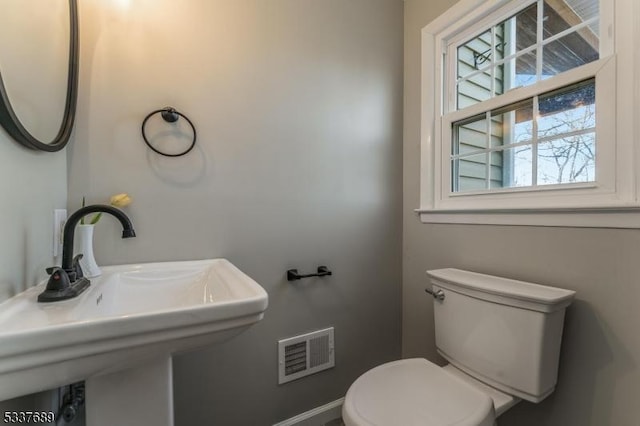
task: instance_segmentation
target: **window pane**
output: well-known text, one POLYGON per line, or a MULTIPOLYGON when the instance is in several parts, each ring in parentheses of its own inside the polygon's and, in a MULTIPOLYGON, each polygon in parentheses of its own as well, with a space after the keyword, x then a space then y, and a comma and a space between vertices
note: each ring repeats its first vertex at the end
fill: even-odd
POLYGON ((514 53, 507 50, 507 42, 506 37, 509 37, 505 33, 504 26, 495 26, 495 52, 496 56, 495 57, 494 62, 497 62, 503 59, 507 56, 514 53))
POLYGON ((474 104, 487 100, 491 98, 491 75, 487 72, 483 72, 472 76, 467 80, 461 81, 458 85, 457 99, 458 109, 461 109, 474 104))
POLYGON ((473 155, 453 160, 453 172, 454 192, 459 192, 479 190, 487 190, 487 185, 486 181, 488 161, 488 154, 484 153, 473 155), (455 184, 457 182, 457 189, 455 184))
POLYGON ((505 87, 505 78, 509 77, 505 73, 505 64, 498 64, 494 69, 494 95, 496 96, 502 94, 509 89, 505 87))
MULTIPOLYGON (((598 17, 599 13, 599 0, 545 0, 543 10, 544 17, 543 24, 543 34, 545 39, 553 36, 589 20, 598 17)), ((593 37, 597 40, 598 36, 598 26, 587 27, 590 34, 585 33, 585 39, 593 37)))
POLYGON ((487 128, 488 130, 486 116, 485 116, 463 124, 456 124, 454 127, 455 142, 452 144, 453 148, 452 154, 464 154, 487 148, 487 128))
POLYGON ((575 86, 539 97, 538 137, 540 141, 538 148, 538 184, 542 185, 553 184, 587 182, 595 180, 596 141, 595 134, 596 119, 595 112, 595 83, 593 79, 575 86))
MULTIPOLYGON (((527 86, 536 83, 536 52, 534 51, 529 53, 512 58, 508 60, 504 63, 504 84, 503 88, 504 92, 514 88, 527 86)), ((498 85, 496 85, 496 95, 501 94, 498 90, 498 85)))
POLYGON ((538 139, 555 138, 560 135, 594 129, 596 125, 595 104, 595 80, 590 80, 585 83, 562 90, 562 91, 540 96, 539 101, 538 132, 538 139))
POLYGON ((548 78, 563 72, 594 61, 599 58, 598 45, 591 45, 584 40, 579 32, 575 32, 549 43, 543 47, 543 58, 542 79, 548 78))
POLYGON ((595 165, 596 145, 595 132, 570 136, 542 143, 538 147, 538 185, 588 182, 595 182, 595 165))
POLYGON ((504 51, 504 57, 523 50, 534 45, 537 41, 537 3, 534 3, 513 17, 504 21, 496 27, 496 33, 503 47, 498 49, 499 53, 504 51))
POLYGON ((490 186, 492 189, 522 187, 532 186, 532 145, 524 145, 492 153, 492 165, 490 186))
POLYGON ((521 143, 532 140, 533 130, 533 103, 531 99, 515 106, 510 106, 507 110, 503 109, 492 113, 492 132, 491 143, 492 147, 521 143))
POLYGON ((457 48, 457 74, 459 78, 465 77, 466 76, 473 72, 486 67, 490 65, 490 55, 492 51, 491 41, 492 39, 491 30, 487 30, 487 31, 457 48))

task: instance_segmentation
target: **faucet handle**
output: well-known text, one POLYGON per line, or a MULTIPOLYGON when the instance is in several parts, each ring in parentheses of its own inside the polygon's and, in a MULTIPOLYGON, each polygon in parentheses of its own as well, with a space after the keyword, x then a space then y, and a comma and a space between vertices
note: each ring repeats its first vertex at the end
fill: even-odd
POLYGON ((75 273, 75 279, 77 280, 84 277, 84 276, 81 265, 80 266, 80 261, 83 257, 83 254, 78 254, 73 258, 72 265, 73 270, 75 273))
POLYGON ((63 268, 57 267, 46 268, 47 273, 49 273, 50 277, 47 283, 46 288, 48 290, 60 291, 65 289, 69 287, 70 283, 69 277, 67 273, 63 268))

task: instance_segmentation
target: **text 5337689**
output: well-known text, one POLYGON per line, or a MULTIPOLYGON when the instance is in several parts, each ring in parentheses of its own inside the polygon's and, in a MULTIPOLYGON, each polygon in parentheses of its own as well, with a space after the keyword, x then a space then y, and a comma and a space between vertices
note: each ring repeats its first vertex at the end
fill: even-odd
POLYGON ((36 423, 53 423, 55 420, 55 416, 54 412, 50 411, 5 411, 3 417, 3 422, 6 424, 36 423))

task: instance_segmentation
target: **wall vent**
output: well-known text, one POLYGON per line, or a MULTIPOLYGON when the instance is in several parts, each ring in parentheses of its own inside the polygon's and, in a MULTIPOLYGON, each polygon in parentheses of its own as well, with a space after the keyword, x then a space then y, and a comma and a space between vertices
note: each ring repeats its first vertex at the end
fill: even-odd
POLYGON ((278 384, 282 384, 335 366, 334 337, 334 327, 329 328, 285 339, 278 342, 279 378, 278 384))

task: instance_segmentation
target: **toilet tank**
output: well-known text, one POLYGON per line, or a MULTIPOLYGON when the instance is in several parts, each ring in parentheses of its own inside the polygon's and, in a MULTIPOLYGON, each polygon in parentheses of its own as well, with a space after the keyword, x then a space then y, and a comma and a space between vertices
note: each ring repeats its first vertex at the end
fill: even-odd
POLYGON ((455 269, 440 269, 427 272, 430 278, 433 291, 443 290, 444 300, 434 299, 434 312, 437 351, 454 366, 479 380, 504 392, 532 402, 540 402, 555 390, 565 310, 575 295, 574 291, 545 286, 455 269))

